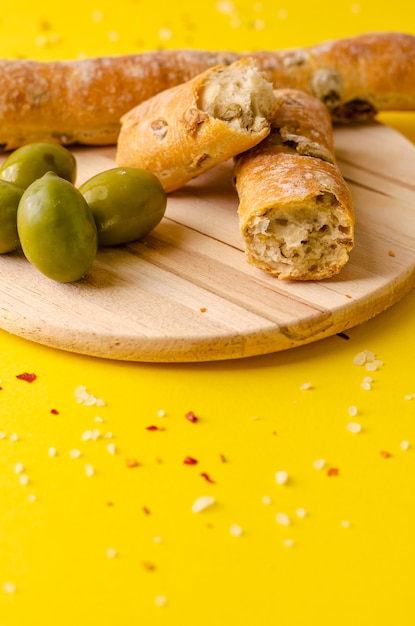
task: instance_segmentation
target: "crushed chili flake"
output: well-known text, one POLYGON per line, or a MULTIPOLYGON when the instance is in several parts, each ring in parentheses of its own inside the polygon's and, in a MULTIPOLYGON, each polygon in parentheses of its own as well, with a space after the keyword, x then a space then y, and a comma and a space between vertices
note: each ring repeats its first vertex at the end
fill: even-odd
POLYGON ((188 456, 184 459, 183 463, 189 465, 193 465, 197 464, 198 460, 192 457, 188 456))
POLYGON ((54 415, 59 415, 59 411, 58 410, 53 408, 54 409, 51 409, 50 413, 54 415))
POLYGON ((154 571, 156 568, 155 564, 151 562, 148 561, 144 561, 140 564, 142 564, 143 569, 150 572, 150 571, 154 571))
POLYGON ((151 514, 151 512, 149 508, 145 506, 142 509, 144 514, 149 515, 151 514))
POLYGON ((20 380, 23 380, 27 382, 32 383, 37 377, 37 375, 33 373, 24 372, 16 376, 16 378, 20 380))
POLYGON ((199 420, 193 411, 189 411, 189 412, 185 414, 185 418, 189 421, 193 423, 197 422, 199 420))
POLYGON ((146 426, 146 430, 151 431, 164 431, 165 429, 165 427, 160 427, 156 425, 151 425, 147 427, 146 426))
POLYGON ((202 307, 198 310, 203 313, 207 311, 207 308, 206 307, 202 307))
POLYGON ((220 456, 219 454, 221 462, 227 462, 227 460, 224 454, 220 454, 220 456))
POLYGON ((215 481, 212 479, 211 478, 208 473, 204 472, 203 471, 200 475, 208 482, 213 484, 215 481))
POLYGON ((390 257, 395 257, 395 253, 391 250, 390 251, 389 249, 388 254, 390 257))
POLYGON ((125 463, 128 468, 134 468, 139 466, 139 462, 135 459, 129 458, 130 459, 126 459, 125 463))
POLYGON ((332 467, 327 470, 327 476, 331 477, 334 476, 338 476, 339 474, 339 469, 335 467, 332 467))
POLYGON ((385 450, 381 450, 380 453, 380 454, 383 458, 387 458, 391 457, 391 453, 385 450))

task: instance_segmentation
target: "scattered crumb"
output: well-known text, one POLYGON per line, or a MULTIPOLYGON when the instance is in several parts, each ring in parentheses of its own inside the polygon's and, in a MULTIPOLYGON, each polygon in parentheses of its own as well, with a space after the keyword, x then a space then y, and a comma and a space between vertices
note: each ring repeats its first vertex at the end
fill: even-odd
POLYGON ((111 559, 116 557, 117 555, 117 551, 113 548, 108 548, 106 551, 106 556, 111 559))
POLYGON ((232 524, 229 529, 230 534, 233 536, 238 537, 242 535, 243 534, 243 530, 242 527, 237 524, 232 524))
POLYGON ((5 581, 2 586, 4 593, 10 594, 11 595, 15 593, 16 591, 16 586, 13 582, 9 581, 5 581))
POLYGON ((289 517, 286 513, 282 512, 280 512, 276 514, 276 522, 280 525, 285 526, 289 526, 291 522, 291 521, 289 517))
POLYGON ((216 500, 213 496, 202 496, 198 498, 193 502, 191 509, 193 513, 198 513, 208 508, 214 504, 216 500))
POLYGON ((24 467, 23 463, 19 462, 14 465, 14 472, 18 474, 22 473, 24 471, 24 467))
POLYGON ((94 467, 90 464, 88 463, 84 465, 85 473, 88 477, 90 477, 94 476, 95 472, 94 467))
POLYGON ((287 484, 289 478, 288 473, 284 470, 279 470, 281 471, 277 471, 275 476, 277 484, 282 485, 287 484))

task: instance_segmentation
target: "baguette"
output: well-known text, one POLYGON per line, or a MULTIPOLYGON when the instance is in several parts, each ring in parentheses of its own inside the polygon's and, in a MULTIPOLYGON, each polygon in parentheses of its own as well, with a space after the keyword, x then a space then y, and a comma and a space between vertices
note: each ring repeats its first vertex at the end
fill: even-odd
POLYGON ((235 157, 235 183, 239 198, 238 217, 248 262, 279 279, 304 280, 319 280, 329 278, 339 273, 346 263, 354 242, 354 221, 353 200, 335 160, 331 119, 322 102, 309 94, 291 89, 276 90, 277 97, 282 101, 271 122, 271 134, 255 148, 235 157))
POLYGON ((166 50, 119 56, 67 61, 0 60, 0 150, 10 150, 32 141, 51 141, 65 145, 78 144, 95 145, 116 144, 122 116, 139 104, 160 92, 187 81, 210 68, 222 64, 229 64, 244 56, 252 56, 275 88, 292 87, 314 95, 325 103, 334 121, 341 123, 371 119, 380 111, 415 110, 415 37, 409 34, 393 32, 379 33, 375 32, 321 43, 308 47, 285 50, 255 52, 243 54, 223 51, 213 52, 192 50, 166 50))
POLYGON ((256 145, 270 133, 270 117, 274 113, 277 103, 271 83, 265 80, 250 58, 243 58, 227 66, 220 65, 207 70, 191 80, 160 93, 134 108, 123 117, 117 146, 116 161, 118 166, 142 168, 150 171, 158 177, 166 192, 174 191, 196 176, 256 145))

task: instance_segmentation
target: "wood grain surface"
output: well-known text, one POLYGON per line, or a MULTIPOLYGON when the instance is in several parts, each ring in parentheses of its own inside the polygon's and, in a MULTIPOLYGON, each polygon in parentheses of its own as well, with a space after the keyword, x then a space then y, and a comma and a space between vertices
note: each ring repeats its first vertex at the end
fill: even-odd
MULTIPOLYGON (((377 122, 363 125, 337 128, 335 132, 336 152, 339 164, 352 192, 356 209, 356 245, 346 266, 337 277, 317 282, 278 281, 246 263, 236 212, 238 201, 232 182, 232 163, 225 163, 169 196, 165 218, 147 238, 125 246, 101 249, 89 275, 77 283, 61 284, 44 277, 18 252, 0 256, 0 327, 13 334, 59 349, 111 359, 154 362, 193 362, 240 358, 288 349, 338 333, 373 317, 405 296, 415 286, 415 147, 397 132, 377 122)), ((75 149, 79 171, 78 184, 98 172, 115 166, 115 148, 75 149)))

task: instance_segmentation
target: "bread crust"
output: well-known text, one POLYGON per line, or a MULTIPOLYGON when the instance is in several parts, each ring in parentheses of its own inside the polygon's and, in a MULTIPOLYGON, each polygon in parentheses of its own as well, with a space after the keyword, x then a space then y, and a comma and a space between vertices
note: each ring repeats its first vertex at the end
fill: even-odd
POLYGON ((252 52, 244 54, 222 51, 214 52, 191 50, 165 50, 113 57, 107 57, 61 62, 5 59, 0 61, 0 149, 10 150, 30 141, 52 141, 66 145, 75 144, 100 145, 117 143, 121 117, 134 107, 158 93, 189 80, 207 69, 220 64, 229 64, 245 55, 255 58, 259 67, 276 88, 292 87, 314 95, 325 103, 334 121, 340 122, 359 121, 373 118, 381 110, 415 110, 415 37, 409 34, 394 32, 376 32, 321 43, 308 47, 285 50, 252 52))
POLYGON ((143 168, 150 171, 158 177, 166 192, 174 191, 202 173, 252 147, 266 137, 270 131, 270 118, 277 104, 271 84, 265 81, 250 58, 243 58, 228 66, 221 65, 207 70, 196 77, 171 89, 165 90, 129 111, 122 119, 122 125, 118 140, 116 160, 118 166, 143 168), (265 110, 257 112, 256 103, 262 104, 265 110), (229 94, 224 98, 222 92, 229 94))
POLYGON ((256 147, 235 158, 235 183, 239 198, 238 211, 240 230, 244 243, 248 262, 279 279, 304 280, 319 280, 329 278, 339 273, 348 260, 350 251, 354 244, 354 213, 352 196, 336 162, 333 146, 333 136, 330 116, 322 103, 313 96, 294 89, 282 89, 275 92, 282 103, 271 120, 271 134, 256 147))

